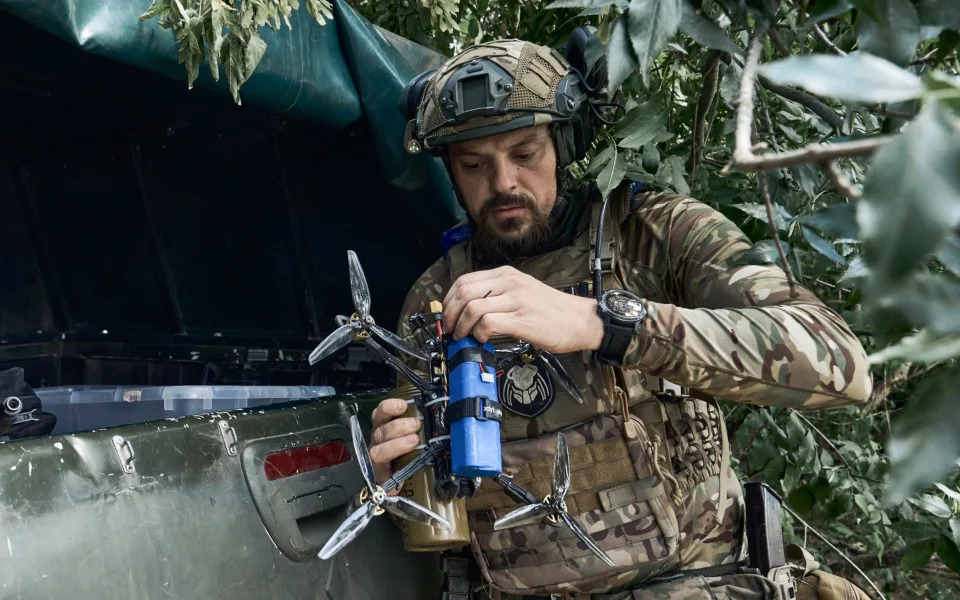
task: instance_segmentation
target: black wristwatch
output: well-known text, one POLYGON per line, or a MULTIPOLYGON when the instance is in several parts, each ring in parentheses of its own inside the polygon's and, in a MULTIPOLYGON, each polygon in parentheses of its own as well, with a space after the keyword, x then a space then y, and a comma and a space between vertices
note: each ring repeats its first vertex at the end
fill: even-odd
POLYGON ((604 292, 600 298, 597 307, 597 312, 603 321, 604 333, 600 346, 594 353, 595 358, 601 362, 612 365, 618 366, 622 365, 624 355, 640 324, 647 317, 647 310, 640 298, 630 292, 620 289, 612 289, 604 292))

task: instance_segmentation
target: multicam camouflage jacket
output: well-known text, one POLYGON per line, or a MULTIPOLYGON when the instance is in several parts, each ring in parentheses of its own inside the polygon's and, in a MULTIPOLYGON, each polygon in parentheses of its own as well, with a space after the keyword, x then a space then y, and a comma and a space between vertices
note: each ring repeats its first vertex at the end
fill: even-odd
MULTIPOLYGON (((549 493, 556 431, 563 430, 569 444, 572 473, 567 508, 617 565, 609 568, 562 526, 540 522, 494 531, 493 521, 519 505, 487 479, 467 505, 471 544, 484 577, 494 588, 516 594, 590 593, 607 591, 669 572, 728 564, 743 558, 743 510, 740 484, 729 464, 729 443, 716 396, 733 402, 810 409, 866 402, 873 388, 865 352, 844 321, 807 290, 798 287, 792 297, 784 272, 775 265, 736 265, 736 261, 752 244, 726 216, 699 201, 678 195, 644 192, 631 196, 624 185, 613 196, 601 243, 605 288, 622 287, 644 299, 649 313, 626 353, 623 368, 600 366, 585 352, 558 356, 587 400, 582 405, 531 363, 516 364, 500 373, 498 390, 505 414, 501 427, 504 472, 539 498, 549 493)), ((581 232, 570 246, 513 265, 557 289, 589 295, 598 206, 585 211, 581 232)), ((453 248, 425 272, 411 288, 402 309, 398 333, 413 341, 408 315, 428 311, 430 301, 441 301, 457 276, 474 269, 469 239, 453 248)))

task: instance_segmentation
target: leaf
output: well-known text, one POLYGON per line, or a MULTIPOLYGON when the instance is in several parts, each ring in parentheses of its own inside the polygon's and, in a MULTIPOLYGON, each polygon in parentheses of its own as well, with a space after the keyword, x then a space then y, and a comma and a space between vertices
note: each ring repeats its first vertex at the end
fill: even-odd
POLYGON ((881 0, 851 0, 851 3, 859 10, 865 13, 878 22, 885 25, 884 16, 878 5, 881 0))
MULTIPOLYGON (((760 220, 769 225, 768 217, 765 204, 759 203, 745 203, 741 204, 730 205, 746 213, 752 217, 760 220)), ((793 218, 780 204, 773 204, 773 215, 776 228, 782 231, 788 229, 793 218)))
POLYGON ((960 518, 953 517, 949 520, 949 524, 954 542, 958 545, 960 545, 960 518))
POLYGON ((212 77, 215 81, 219 81, 219 58, 220 52, 223 42, 223 29, 226 23, 226 16, 224 7, 221 0, 212 0, 209 23, 204 32, 208 56, 208 61, 212 77))
POLYGON ((940 535, 940 530, 936 527, 926 522, 906 521, 902 521, 892 525, 891 529, 903 538, 908 543, 913 543, 928 539, 934 539, 940 535))
POLYGON ((944 29, 951 29, 956 30, 960 29, 960 11, 957 10, 957 4, 955 0, 921 0, 916 6, 919 22, 923 26, 935 28, 936 32, 934 36, 938 34, 944 29))
POLYGON ((679 194, 684 195, 688 195, 690 191, 686 181, 685 160, 682 156, 670 155, 663 160, 657 172, 657 178, 679 194))
MULTIPOLYGON (((779 262, 779 255, 774 240, 762 240, 746 251, 734 262, 734 266, 765 264, 775 264, 779 262)), ((786 242, 781 242, 785 253, 789 253, 789 246, 786 242)))
POLYGON ((915 543, 908 548, 902 557, 900 563, 900 568, 905 571, 908 571, 919 568, 927 564, 932 556, 936 548, 936 541, 932 540, 925 540, 915 543))
POLYGON ((960 573, 960 550, 952 539, 944 535, 937 537, 936 548, 937 554, 945 565, 956 572, 960 573))
POLYGON ((683 0, 681 6, 682 14, 679 29, 700 45, 735 54, 742 55, 743 51, 716 22, 697 11, 688 0, 683 0))
POLYGON ((813 493, 808 486, 802 486, 789 494, 788 499, 788 503, 798 512, 802 514, 806 514, 810 512, 816 503, 817 500, 813 493))
POLYGON ((555 0, 544 8, 550 9, 571 8, 586 8, 593 9, 602 8, 616 4, 620 4, 620 0, 555 0))
POLYGON ((643 168, 649 171, 656 172, 659 168, 661 161, 660 153, 655 143, 648 143, 643 146, 642 163, 643 168))
POLYGON ((917 12, 910 0, 876 0, 878 9, 882 15, 881 19, 870 18, 861 14, 856 25, 856 29, 861 52, 885 58, 894 63, 905 66, 911 61, 921 40, 920 24, 917 12))
POLYGON ((869 358, 871 364, 879 364, 896 359, 908 360, 917 363, 927 363, 941 361, 960 356, 960 335, 955 334, 941 335, 933 333, 929 329, 924 329, 917 334, 905 337, 895 344, 873 354, 869 358))
POLYGON ((801 227, 802 232, 804 237, 811 246, 818 252, 834 262, 845 266, 848 262, 835 250, 831 243, 818 235, 806 227, 801 227))
POLYGON ((801 475, 801 469, 796 465, 788 463, 783 478, 783 489, 788 492, 796 488, 799 482, 801 475))
POLYGON ((838 16, 852 9, 853 5, 847 0, 820 0, 815 3, 803 25, 806 28, 812 25, 838 16))
POLYGON ((244 66, 243 77, 241 83, 246 81, 253 73, 256 69, 266 50, 267 44, 258 36, 254 35, 249 40, 244 52, 244 66))
POLYGON ((947 487, 936 481, 934 484, 942 492, 953 500, 960 501, 960 492, 947 487))
POLYGON ((791 412, 788 418, 786 426, 786 431, 788 439, 789 449, 793 450, 797 449, 805 436, 806 432, 806 429, 799 417, 795 412, 791 412))
MULTIPOLYGON (((935 372, 922 380, 893 428, 893 436, 887 448, 891 463, 891 478, 886 492, 889 503, 898 504, 906 499, 918 488, 940 479, 953 465, 960 453, 960 411, 956 410, 960 391, 960 368, 954 366, 935 372)), ((950 512, 943 500, 934 507, 945 517, 950 517, 950 512)))
POLYGON ((941 244, 948 233, 960 223, 960 135, 942 108, 935 103, 928 103, 904 133, 879 149, 871 163, 862 198, 858 203, 857 218, 864 247, 864 257, 875 277, 881 277, 881 288, 889 281, 902 278, 941 244))
POLYGON ((631 46, 627 28, 627 20, 622 17, 617 19, 612 28, 607 47, 608 89, 608 96, 612 96, 626 78, 636 71, 638 67, 638 62, 631 46))
POLYGON ((946 267, 956 275, 960 276, 960 234, 954 234, 952 238, 949 238, 936 254, 937 259, 946 267))
POLYGON ((804 141, 803 137, 798 134, 795 130, 787 125, 783 124, 778 124, 778 128, 792 141, 798 144, 802 144, 804 141))
POLYGON ((602 169, 611 159, 616 151, 615 146, 606 146, 594 156, 585 172, 586 177, 597 177, 602 169))
POLYGON ((842 100, 866 103, 893 102, 917 98, 923 94, 924 86, 919 78, 885 59, 867 54, 859 53, 843 57, 823 54, 791 57, 763 65, 758 71, 775 83, 800 86, 815 94, 842 100))
POLYGON ((734 104, 739 94, 739 89, 742 69, 733 62, 724 72, 720 82, 720 92, 721 96, 726 103, 731 106, 734 104))
POLYGON ((612 157, 598 177, 598 186, 603 198, 606 198, 620 183, 623 179, 626 171, 626 162, 619 153, 614 153, 612 157))
POLYGON ((750 445, 748 453, 748 459, 751 470, 755 471, 765 467, 774 458, 780 455, 778 449, 771 444, 762 442, 758 440, 758 442, 750 445))
POLYGON ((876 285, 877 277, 872 277, 863 284, 869 287, 869 306, 880 312, 893 312, 907 319, 912 326, 920 328, 927 327, 935 334, 949 334, 960 333, 960 313, 957 309, 957 300, 960 296, 960 281, 950 276, 921 273, 912 275, 901 283, 883 288, 876 285))
POLYGON ((784 476, 786 471, 787 465, 786 459, 782 454, 771 459, 764 468, 764 480, 769 483, 779 482, 784 476))
POLYGON ((856 219, 856 203, 840 203, 829 206, 810 215, 794 218, 795 222, 811 226, 822 231, 828 235, 840 238, 857 239, 859 235, 858 225, 856 219))
POLYGON ((664 129, 666 118, 666 109, 657 98, 653 98, 632 109, 619 121, 612 131, 613 138, 627 140, 628 146, 620 146, 635 149, 645 144, 647 139, 652 140, 659 131, 664 129))
POLYGON ((924 494, 915 500, 910 500, 911 504, 929 513, 934 516, 943 519, 949 518, 953 513, 941 497, 924 494))
POLYGON ((819 476, 808 486, 815 498, 819 502, 825 502, 829 499, 831 492, 831 487, 827 478, 823 476, 819 476))
POLYGON ((937 96, 940 102, 956 111, 960 111, 960 78, 936 71, 924 73, 923 80, 928 92, 928 96, 937 96))
POLYGON ((171 4, 171 0, 154 0, 144 13, 142 13, 138 19, 139 23, 153 18, 159 16, 170 13, 172 11, 171 4))
POLYGON ((666 43, 673 37, 680 23, 681 17, 681 0, 631 0, 627 13, 630 40, 640 66, 641 76, 645 84, 649 83, 647 76, 650 66, 666 43))

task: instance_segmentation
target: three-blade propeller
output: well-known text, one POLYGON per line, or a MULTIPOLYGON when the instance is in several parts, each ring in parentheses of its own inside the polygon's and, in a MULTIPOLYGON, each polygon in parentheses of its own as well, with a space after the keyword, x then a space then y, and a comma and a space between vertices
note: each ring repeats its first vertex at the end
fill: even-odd
POLYGON ((584 399, 576 383, 556 356, 545 350, 533 347, 529 342, 521 342, 495 349, 495 355, 509 357, 521 356, 521 360, 525 359, 535 362, 549 373, 553 380, 558 383, 581 404, 585 403, 584 399))
POLYGON ((327 560, 356 538, 374 517, 388 511, 398 517, 431 526, 452 529, 451 524, 440 515, 402 496, 388 496, 386 491, 375 483, 374 470, 356 415, 351 415, 350 422, 354 452, 357 458, 366 486, 361 493, 361 505, 349 515, 321 549, 319 556, 322 560, 327 560))
POLYGON ((547 518, 552 520, 561 519, 587 547, 592 552, 609 566, 616 566, 610 558, 603 550, 599 548, 583 527, 568 514, 565 499, 571 480, 568 450, 564 435, 559 432, 554 468, 554 474, 551 493, 546 496, 541 502, 521 507, 505 515, 494 522, 494 529, 498 530, 547 518))
POLYGON ((408 343, 396 334, 377 325, 370 314, 371 298, 367 281, 356 254, 353 250, 347 250, 352 298, 356 312, 347 322, 343 323, 316 347, 309 356, 309 363, 313 365, 354 341, 368 342, 373 335, 390 346, 415 358, 428 362, 430 358, 425 352, 408 343))

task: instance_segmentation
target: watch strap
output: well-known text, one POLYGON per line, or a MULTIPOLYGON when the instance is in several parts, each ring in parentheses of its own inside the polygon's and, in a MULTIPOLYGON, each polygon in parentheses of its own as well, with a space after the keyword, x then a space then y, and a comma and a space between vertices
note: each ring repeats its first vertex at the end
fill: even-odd
POLYGON ((601 314, 604 325, 604 334, 599 347, 596 351, 596 358, 601 362, 617 366, 622 365, 624 355, 636 331, 636 324, 627 325, 613 321, 608 315, 601 314))

